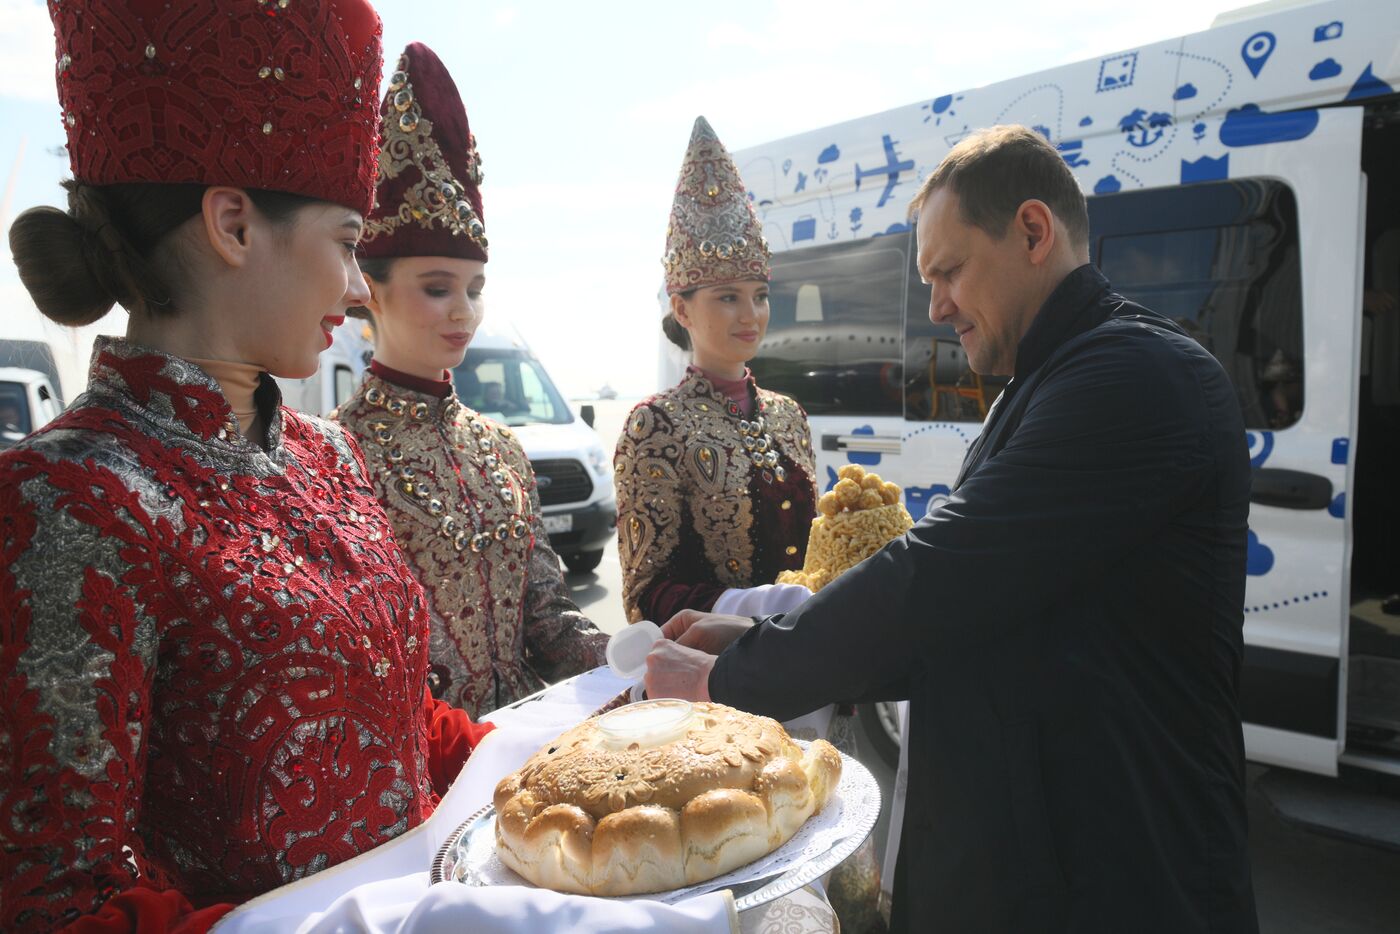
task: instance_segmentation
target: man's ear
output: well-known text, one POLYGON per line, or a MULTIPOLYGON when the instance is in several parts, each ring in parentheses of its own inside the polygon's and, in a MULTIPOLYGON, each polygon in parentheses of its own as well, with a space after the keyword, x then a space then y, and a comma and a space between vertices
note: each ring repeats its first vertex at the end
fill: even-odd
POLYGON ((247 192, 241 189, 222 186, 213 186, 205 190, 202 200, 202 214, 204 231, 214 252, 229 266, 240 267, 245 265, 249 258, 251 233, 256 210, 247 192))
POLYGON ((1033 265, 1040 265, 1048 259, 1054 247, 1057 234, 1054 215, 1048 205, 1038 199, 1031 199, 1024 202, 1018 209, 1013 224, 1013 234, 1021 239, 1026 247, 1028 257, 1033 265))
POLYGON ((684 298, 679 294, 671 294, 670 299, 671 311, 676 320, 684 326, 688 326, 692 323, 689 317, 688 312, 684 298))

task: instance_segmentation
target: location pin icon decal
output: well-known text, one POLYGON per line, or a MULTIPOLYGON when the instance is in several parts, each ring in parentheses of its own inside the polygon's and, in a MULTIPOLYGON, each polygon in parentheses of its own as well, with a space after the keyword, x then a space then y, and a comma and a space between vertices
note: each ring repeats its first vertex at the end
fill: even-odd
POLYGON ((1273 33, 1266 31, 1260 31, 1249 37, 1242 46, 1241 55, 1252 75, 1256 78, 1274 51, 1276 44, 1276 38, 1273 33))

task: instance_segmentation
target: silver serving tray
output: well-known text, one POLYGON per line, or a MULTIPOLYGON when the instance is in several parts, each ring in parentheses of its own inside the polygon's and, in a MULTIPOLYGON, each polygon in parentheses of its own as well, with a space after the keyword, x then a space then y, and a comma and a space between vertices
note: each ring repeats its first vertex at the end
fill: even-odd
MULTIPOLYGON (((808 885, 836 867, 849 856, 868 838, 874 827, 881 809, 881 796, 877 783, 866 766, 842 752, 842 776, 836 791, 850 793, 858 788, 864 811, 851 831, 820 854, 792 864, 778 874, 730 887, 738 912, 760 906, 808 885)), ((453 869, 459 853, 474 833, 490 832, 495 808, 488 804, 470 816, 450 834, 437 853, 432 863, 430 876, 432 884, 454 879, 453 869)), ((638 899, 664 899, 670 892, 658 892, 622 897, 638 899)), ((459 881, 469 885, 485 883, 468 879, 459 881)), ((533 887, 528 881, 521 880, 522 885, 533 887)))

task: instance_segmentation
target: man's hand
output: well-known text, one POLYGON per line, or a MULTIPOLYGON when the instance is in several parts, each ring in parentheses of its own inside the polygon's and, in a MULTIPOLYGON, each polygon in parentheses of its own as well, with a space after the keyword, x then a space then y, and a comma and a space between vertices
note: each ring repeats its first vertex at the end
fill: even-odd
POLYGON ((648 699, 672 697, 693 701, 709 701, 708 678, 716 660, 715 656, 664 639, 656 642, 646 659, 647 669, 644 682, 648 699))
POLYGON ((679 611, 662 628, 662 635, 687 647, 698 649, 712 655, 717 655, 754 625, 751 618, 710 614, 690 609, 679 611))

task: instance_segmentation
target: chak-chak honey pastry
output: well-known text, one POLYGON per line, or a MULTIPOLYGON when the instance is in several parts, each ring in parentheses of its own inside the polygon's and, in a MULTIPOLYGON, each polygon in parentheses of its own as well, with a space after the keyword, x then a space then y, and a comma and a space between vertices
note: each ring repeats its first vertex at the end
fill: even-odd
POLYGON ((891 540, 903 534, 913 526, 912 518, 900 501, 901 491, 897 484, 883 481, 876 473, 866 471, 859 465, 852 464, 841 467, 835 487, 823 495, 818 502, 819 516, 813 520, 803 568, 797 571, 783 571, 777 577, 777 583, 801 584, 816 592, 852 567, 869 557, 891 540))

